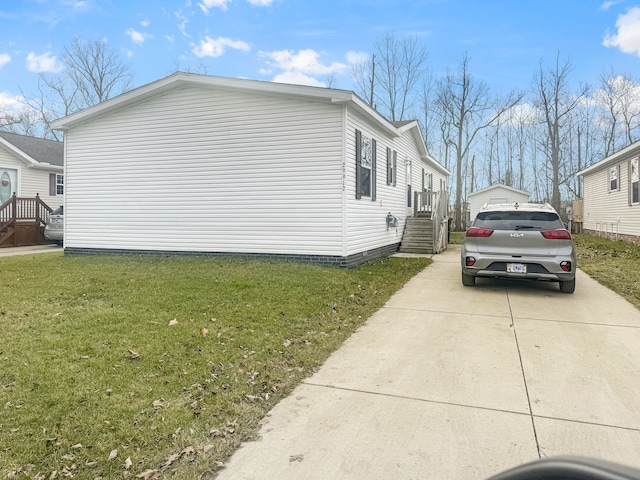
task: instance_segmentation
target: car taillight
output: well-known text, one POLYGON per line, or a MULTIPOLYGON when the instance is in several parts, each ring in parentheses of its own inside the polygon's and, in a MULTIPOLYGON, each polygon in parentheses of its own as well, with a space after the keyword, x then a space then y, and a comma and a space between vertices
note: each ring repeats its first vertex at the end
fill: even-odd
POLYGON ((495 230, 476 227, 470 227, 466 232, 466 237, 487 237, 491 236, 494 231, 495 230))
POLYGON ((476 261, 477 260, 473 257, 467 256, 465 259, 465 265, 469 267, 474 265, 476 261))
POLYGON ((571 262, 568 261, 564 261, 560 263, 560 265, 563 271, 567 272, 571 272, 571 262))
POLYGON ((555 230, 550 230, 541 232, 544 238, 548 239, 561 240, 571 240, 571 235, 568 230, 564 229, 559 229, 555 230))

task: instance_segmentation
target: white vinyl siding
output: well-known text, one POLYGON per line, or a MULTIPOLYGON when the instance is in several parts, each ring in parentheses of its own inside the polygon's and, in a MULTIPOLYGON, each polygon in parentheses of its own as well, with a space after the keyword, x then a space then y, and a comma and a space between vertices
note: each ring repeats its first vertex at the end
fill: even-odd
POLYGON ((49 196, 49 174, 53 172, 41 169, 30 167, 21 159, 16 157, 15 154, 0 146, 0 168, 4 167, 18 170, 18 182, 19 184, 15 190, 18 196, 34 198, 38 193, 40 197, 47 205, 53 208, 64 204, 64 195, 54 196, 49 196))
POLYGON ((65 245, 77 248, 92 248, 290 254, 342 255, 342 108, 327 103, 313 102, 287 96, 187 85, 125 108, 69 131, 66 136, 67 168, 65 178, 67 192, 65 245))
POLYGON ((612 165, 607 166, 584 175, 583 228, 587 230, 616 232, 622 234, 640 236, 640 205, 629 205, 629 161, 636 156, 634 155, 620 160, 617 164, 619 168, 619 190, 610 191, 609 172, 612 165))
POLYGON ((428 172, 434 174, 434 182, 439 185, 444 176, 421 158, 411 132, 407 131, 398 137, 393 137, 387 132, 373 126, 348 108, 346 132, 347 141, 345 165, 346 186, 345 191, 347 207, 346 235, 347 247, 345 255, 363 254, 374 249, 401 242, 402 234, 407 217, 413 215, 413 209, 407 206, 406 162, 412 160, 412 183, 414 191, 422 185, 421 174, 423 168, 428 172), (356 164, 355 133, 358 129, 364 134, 376 140, 377 165, 376 202, 369 197, 356 198, 356 164), (386 157, 387 147, 397 152, 396 185, 388 185, 386 178, 386 157), (385 216, 389 213, 398 218, 398 228, 387 228, 385 216))

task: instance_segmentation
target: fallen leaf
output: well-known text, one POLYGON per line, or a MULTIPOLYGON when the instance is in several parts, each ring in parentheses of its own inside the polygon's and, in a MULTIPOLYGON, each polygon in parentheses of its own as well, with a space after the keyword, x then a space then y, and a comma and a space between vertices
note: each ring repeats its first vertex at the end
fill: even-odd
POLYGON ((209 332, 210 331, 206 328, 202 328, 200 332, 201 336, 206 336, 209 332))
POLYGON ((132 461, 131 461, 130 457, 126 457, 128 458, 125 461, 124 466, 126 470, 129 470, 132 465, 132 461))
POLYGON ((210 444, 203 446, 203 452, 206 454, 210 453, 214 448, 214 446, 210 444))
POLYGON ((57 471, 55 470, 53 471, 52 471, 49 477, 49 480, 55 480, 53 479, 57 478, 57 471))
POLYGON ((180 459, 181 455, 180 453, 176 453, 169 456, 168 458, 162 466, 162 469, 165 469, 172 465, 175 462, 180 459))
POLYGON ((93 467, 93 466, 97 465, 98 462, 94 461, 87 461, 85 464, 85 466, 89 467, 93 467))
POLYGON ((153 403, 153 407, 157 409, 163 408, 164 406, 164 404, 162 400, 155 400, 153 403))
POLYGON ((149 479, 157 478, 159 471, 154 469, 149 469, 137 475, 136 478, 139 478, 145 480, 151 480, 149 479))
POLYGON ((190 447, 186 447, 182 450, 181 455, 187 456, 195 454, 196 451, 195 450, 193 447, 189 446, 190 447))
POLYGON ((79 444, 76 444, 70 447, 72 449, 81 449, 83 448, 82 444, 78 443, 79 444))
POLYGON ((174 326, 178 324, 178 322, 176 318, 175 318, 169 322, 169 326, 174 326))
POLYGON ((117 457, 118 451, 119 450, 115 449, 111 451, 108 457, 108 459, 109 461, 115 459, 117 457))
POLYGON ((139 353, 134 351, 130 349, 128 349, 128 358, 134 360, 134 359, 138 359, 142 356, 139 353))
POLYGON ((283 346, 286 347, 290 347, 292 344, 291 340, 287 339, 283 342, 283 346))

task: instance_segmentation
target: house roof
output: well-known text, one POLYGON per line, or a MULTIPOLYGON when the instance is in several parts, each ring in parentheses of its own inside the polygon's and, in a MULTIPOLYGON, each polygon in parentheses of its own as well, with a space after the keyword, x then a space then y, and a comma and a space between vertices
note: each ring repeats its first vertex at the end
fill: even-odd
POLYGON ((592 165, 576 173, 577 176, 582 176, 587 175, 608 167, 629 156, 640 153, 640 140, 631 144, 615 153, 592 165))
POLYGON ((142 101, 151 96, 171 90, 187 84, 192 84, 216 87, 301 97, 334 104, 341 104, 348 103, 357 111, 378 126, 391 137, 399 137, 404 131, 411 130, 422 158, 446 175, 451 173, 429 155, 417 121, 413 120, 398 122, 391 122, 351 91, 327 88, 234 78, 177 72, 176 73, 130 91, 101 103, 57 120, 52 123, 51 128, 58 130, 67 130, 88 121, 116 110, 142 101))
POLYGON ((508 186, 501 184, 495 184, 493 185, 470 193, 469 196, 473 196, 482 193, 497 189, 508 190, 514 193, 522 194, 527 196, 531 196, 529 192, 524 191, 508 186))
POLYGON ((30 166, 49 168, 52 166, 57 170, 64 166, 64 146, 62 142, 12 133, 0 131, 0 143, 30 166))

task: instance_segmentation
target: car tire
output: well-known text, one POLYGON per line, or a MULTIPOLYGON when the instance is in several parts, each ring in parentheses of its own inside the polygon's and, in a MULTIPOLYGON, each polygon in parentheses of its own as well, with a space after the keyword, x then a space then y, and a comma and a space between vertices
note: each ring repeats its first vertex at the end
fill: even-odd
POLYGON ((575 289, 575 277, 573 280, 565 281, 560 281, 559 283, 560 291, 563 293, 574 293, 575 289))
POLYGON ((463 273, 462 274, 462 284, 465 286, 474 286, 475 284, 475 276, 463 273))

